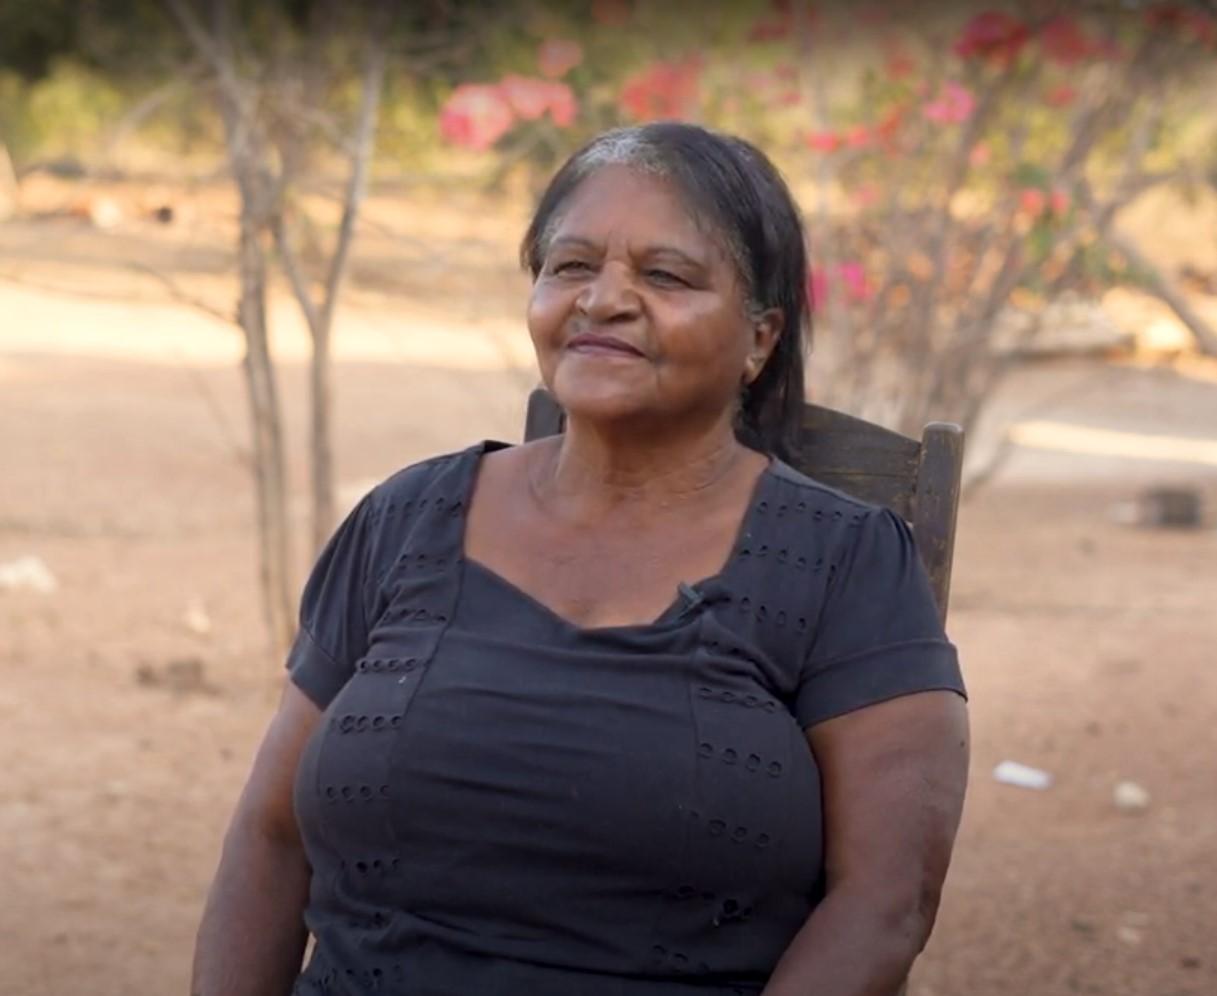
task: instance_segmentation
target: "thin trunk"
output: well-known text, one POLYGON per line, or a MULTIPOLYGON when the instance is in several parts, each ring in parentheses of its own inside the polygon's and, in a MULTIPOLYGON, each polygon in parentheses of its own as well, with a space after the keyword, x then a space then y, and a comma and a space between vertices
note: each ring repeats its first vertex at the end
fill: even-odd
POLYGON ((259 227, 249 211, 242 212, 238 260, 241 289, 238 315, 247 345, 243 365, 250 405, 253 463, 259 543, 259 579, 266 622, 275 652, 282 655, 290 644, 294 631, 291 597, 290 551, 282 416, 269 341, 266 316, 266 261, 259 239, 259 227))
POLYGON ((365 196, 385 67, 385 28, 392 7, 382 3, 373 15, 366 57, 360 108, 353 137, 351 170, 344 196, 343 211, 319 309, 314 304, 282 220, 276 221, 275 234, 283 264, 310 331, 312 342, 310 377, 311 393, 310 430, 312 511, 312 535, 314 547, 319 551, 328 540, 337 518, 337 507, 332 420, 333 404, 332 333, 338 298, 347 271, 355 224, 365 196))
POLYGON ((243 368, 250 408, 252 457, 259 551, 259 580, 264 614, 273 650, 280 655, 287 651, 295 632, 288 510, 288 493, 282 410, 270 348, 267 309, 267 263, 262 237, 272 225, 275 183, 267 168, 267 142, 258 120, 256 85, 243 78, 237 67, 237 39, 230 0, 211 0, 209 31, 189 0, 165 0, 166 6, 216 77, 216 92, 232 176, 240 196, 240 227, 237 258, 239 279, 238 321, 246 345, 243 368))

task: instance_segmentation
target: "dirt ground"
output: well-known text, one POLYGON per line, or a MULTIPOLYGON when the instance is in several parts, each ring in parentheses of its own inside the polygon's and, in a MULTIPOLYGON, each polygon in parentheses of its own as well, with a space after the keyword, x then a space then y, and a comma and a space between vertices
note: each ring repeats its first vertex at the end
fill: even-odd
MULTIPOLYGON (((251 489, 244 464, 244 407, 234 332, 179 299, 191 295, 229 306, 223 231, 202 215, 167 232, 137 224, 100 234, 69 218, 0 226, 0 564, 35 555, 54 573, 56 591, 0 590, 0 992, 4 996, 185 993, 192 937, 226 820, 282 680, 266 651, 254 586, 251 489), (182 280, 173 292, 144 268, 159 266, 182 280)), ((960 647, 972 698, 974 765, 967 811, 937 930, 913 977, 911 996, 1210 996, 1217 991, 1217 532, 1134 528, 1118 521, 1118 509, 1151 483, 1196 484, 1217 508, 1217 460, 1173 462, 1020 449, 962 508, 950 631, 960 647), (1046 792, 998 785, 991 771, 1004 758, 1038 766, 1055 775, 1046 792), (1113 788, 1128 779, 1149 790, 1149 808, 1129 814, 1113 804, 1113 788)), ((464 208, 454 203, 450 217, 430 220, 462 253, 458 258, 378 230, 361 243, 351 298, 343 313, 337 374, 340 479, 351 494, 406 462, 485 437, 518 439, 529 376, 518 314, 524 286, 510 266, 511 215, 497 228, 453 232, 464 208)), ((1080 425, 1200 439, 1217 434, 1217 379, 1094 361, 1039 364, 1019 373, 992 408, 998 421, 1026 412, 1080 425)), ((280 300, 285 398, 292 440, 303 440, 305 387, 298 328, 280 300)), ((295 452, 292 477, 304 495, 304 462, 295 452)))

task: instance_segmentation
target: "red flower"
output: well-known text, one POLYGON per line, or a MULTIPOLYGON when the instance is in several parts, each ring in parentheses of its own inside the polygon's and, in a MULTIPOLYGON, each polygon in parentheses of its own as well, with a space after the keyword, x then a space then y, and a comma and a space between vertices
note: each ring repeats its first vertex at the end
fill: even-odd
POLYGON ((976 15, 967 22, 953 47, 956 54, 965 59, 979 59, 1007 66, 1016 58, 1029 39, 1029 31, 1025 23, 1002 11, 988 11, 976 15))
POLYGON ((1217 20, 1203 11, 1197 10, 1180 3, 1158 3, 1150 7, 1146 12, 1146 19, 1151 29, 1181 30, 1190 33, 1193 39, 1207 45, 1217 44, 1217 20))
POLYGON ((619 99, 621 110, 631 118, 642 121, 685 117, 696 98, 700 60, 687 59, 680 63, 658 62, 630 77, 623 85, 619 99))
POLYGON ((450 143, 481 151, 489 148, 512 127, 514 120, 513 111, 501 89, 495 85, 466 83, 457 87, 445 102, 440 113, 439 124, 442 137, 450 143))
POLYGON ((830 131, 809 132, 804 139, 807 146, 814 151, 825 153, 830 153, 835 151, 843 145, 843 139, 838 133, 830 131))
POLYGON ((1083 32, 1075 20, 1065 15, 1059 15, 1046 23, 1041 30, 1040 40, 1045 55, 1049 60, 1068 66, 1074 65, 1096 53, 1096 47, 1083 32))
POLYGON ((1069 194, 1065 191, 1060 189, 1054 189, 1050 195, 1049 200, 1049 206, 1053 214, 1059 216, 1064 215, 1069 209, 1071 201, 1069 194))
POLYGON ((846 133, 843 138, 845 145, 850 148, 860 149, 865 148, 871 145, 874 137, 869 126, 862 124, 851 127, 846 133))
POLYGON ((550 39, 542 43, 538 51, 538 68, 542 75, 554 79, 560 78, 583 61, 583 50, 578 42, 565 39, 550 39))
POLYGON ((1047 90, 1044 95, 1044 101, 1049 106, 1057 108, 1069 106, 1076 100, 1077 92, 1074 87, 1066 83, 1060 83, 1047 90))
POLYGON ((1043 190, 1036 188, 1026 188, 1019 193, 1019 206, 1022 212, 1034 218, 1038 218, 1045 210, 1048 205, 1048 198, 1043 190))

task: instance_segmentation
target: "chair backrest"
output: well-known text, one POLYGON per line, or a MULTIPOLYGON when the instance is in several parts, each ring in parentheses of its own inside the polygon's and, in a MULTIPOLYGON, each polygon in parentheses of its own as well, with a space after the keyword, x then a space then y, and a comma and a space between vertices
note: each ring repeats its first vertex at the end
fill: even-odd
MULTIPOLYGON (((937 422, 926 425, 920 441, 835 410, 808 403, 804 410, 796 469, 814 479, 870 503, 889 507, 910 523, 935 594, 941 617, 945 620, 948 606, 962 466, 964 435, 959 425, 937 422)), ((537 387, 529 398, 525 429, 525 441, 562 433, 564 426, 564 412, 546 389, 537 387)))

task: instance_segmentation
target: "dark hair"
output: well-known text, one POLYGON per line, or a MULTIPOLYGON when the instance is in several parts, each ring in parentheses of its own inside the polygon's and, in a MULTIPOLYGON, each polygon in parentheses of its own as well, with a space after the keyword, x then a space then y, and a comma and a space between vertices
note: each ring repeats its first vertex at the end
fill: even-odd
POLYGON ((803 351, 810 332, 805 236, 799 210, 779 171, 760 150, 740 138, 719 134, 691 124, 663 122, 605 132, 574 153, 554 176, 540 200, 520 247, 521 264, 536 278, 542 268, 548 244, 564 204, 584 179, 604 165, 622 164, 661 176, 673 182, 692 210, 719 235, 736 263, 752 314, 778 307, 785 318, 780 339, 760 375, 744 392, 736 431, 742 442, 785 459, 794 456, 804 397, 803 351))

